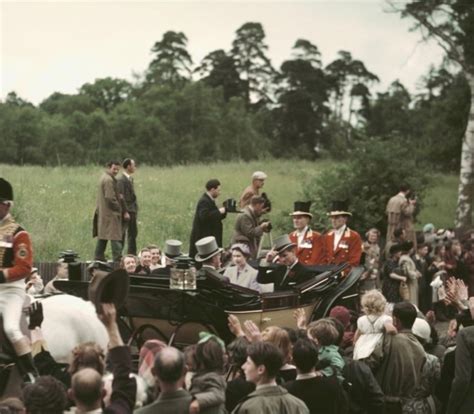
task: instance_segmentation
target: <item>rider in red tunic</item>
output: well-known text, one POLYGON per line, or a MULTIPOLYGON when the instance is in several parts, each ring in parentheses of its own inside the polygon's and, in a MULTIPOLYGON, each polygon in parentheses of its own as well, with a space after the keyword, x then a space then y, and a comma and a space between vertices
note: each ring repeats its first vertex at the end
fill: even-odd
POLYGON ((3 319, 3 326, 5 334, 10 341, 18 357, 17 365, 21 373, 26 379, 31 380, 36 373, 31 354, 31 349, 29 341, 20 330, 20 320, 26 292, 24 279, 31 273, 33 259, 31 243, 29 235, 13 218, 9 212, 13 203, 13 189, 9 182, 0 177, 0 314, 3 319))

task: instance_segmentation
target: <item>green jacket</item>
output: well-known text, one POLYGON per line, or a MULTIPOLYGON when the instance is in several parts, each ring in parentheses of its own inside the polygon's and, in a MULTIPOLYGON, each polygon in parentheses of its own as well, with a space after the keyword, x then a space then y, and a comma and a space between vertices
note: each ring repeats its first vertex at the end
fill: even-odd
POLYGON ((309 410, 303 401, 288 393, 286 389, 276 385, 269 386, 266 386, 251 393, 241 402, 237 406, 232 412, 232 414, 288 414, 309 414, 309 410))

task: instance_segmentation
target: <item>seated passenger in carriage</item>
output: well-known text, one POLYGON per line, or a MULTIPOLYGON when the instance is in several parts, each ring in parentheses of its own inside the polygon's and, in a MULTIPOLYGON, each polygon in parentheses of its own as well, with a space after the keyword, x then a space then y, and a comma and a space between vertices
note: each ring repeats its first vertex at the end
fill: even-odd
POLYGON ((224 273, 224 276, 228 277, 231 284, 232 283, 252 290, 260 291, 260 286, 257 282, 257 270, 250 266, 247 261, 250 256, 250 251, 247 245, 241 243, 237 243, 231 246, 232 256, 232 261, 233 265, 227 267, 224 273))
POLYGON ((214 236, 209 236, 198 240, 195 244, 197 251, 195 258, 195 262, 203 264, 199 271, 199 275, 209 277, 223 281, 229 281, 228 277, 222 275, 218 270, 221 265, 221 254, 223 249, 218 247, 216 240, 214 236))
POLYGON ((164 267, 158 267, 151 271, 152 275, 163 276, 170 276, 170 270, 174 263, 177 257, 181 256, 184 254, 181 252, 182 242, 178 240, 170 239, 171 240, 166 240, 164 253, 165 265, 164 267))
POLYGON ((303 282, 312 278, 317 273, 300 263, 296 255, 296 245, 292 243, 288 235, 283 235, 276 239, 272 250, 267 253, 266 258, 261 261, 258 269, 257 282, 261 284, 274 283, 274 290, 285 290, 292 286, 303 282), (279 266, 275 268, 270 266, 276 256, 278 259, 279 266))

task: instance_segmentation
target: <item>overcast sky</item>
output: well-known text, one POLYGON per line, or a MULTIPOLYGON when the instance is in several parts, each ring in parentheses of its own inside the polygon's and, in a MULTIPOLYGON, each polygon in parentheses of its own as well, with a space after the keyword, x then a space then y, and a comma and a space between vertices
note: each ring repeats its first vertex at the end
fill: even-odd
POLYGON ((151 59, 150 48, 168 30, 183 31, 189 39, 188 49, 196 64, 209 52, 218 49, 229 50, 236 31, 242 24, 251 21, 263 23, 271 60, 276 67, 291 56, 291 48, 298 38, 308 39, 320 49, 324 66, 335 59, 339 50, 346 50, 352 53, 353 58, 362 60, 368 69, 380 77, 381 82, 377 89, 384 90, 394 79, 400 79, 413 93, 417 80, 433 65, 438 65, 442 58, 442 51, 434 42, 422 44, 420 33, 409 31, 412 22, 396 14, 383 12, 387 7, 383 0, 347 1, 330 0, 318 1, 281 2, 264 0, 248 2, 242 1, 117 1, 107 0, 85 1, 10 1, 0 0, 1 71, 0 99, 4 99, 8 92, 14 91, 23 98, 37 104, 54 92, 75 93, 82 84, 107 76, 133 80, 132 72, 144 72, 151 59))

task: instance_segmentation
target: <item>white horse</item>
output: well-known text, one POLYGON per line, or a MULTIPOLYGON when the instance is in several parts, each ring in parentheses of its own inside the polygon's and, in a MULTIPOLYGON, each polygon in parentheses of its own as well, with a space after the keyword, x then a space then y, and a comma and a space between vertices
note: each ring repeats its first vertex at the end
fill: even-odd
POLYGON ((79 344, 86 342, 94 342, 98 344, 106 351, 108 342, 108 334, 103 324, 99 319, 97 315, 93 304, 78 297, 64 294, 47 297, 41 300, 43 308, 44 319, 41 328, 44 339, 53 358, 60 363, 69 363, 72 350, 79 344))

